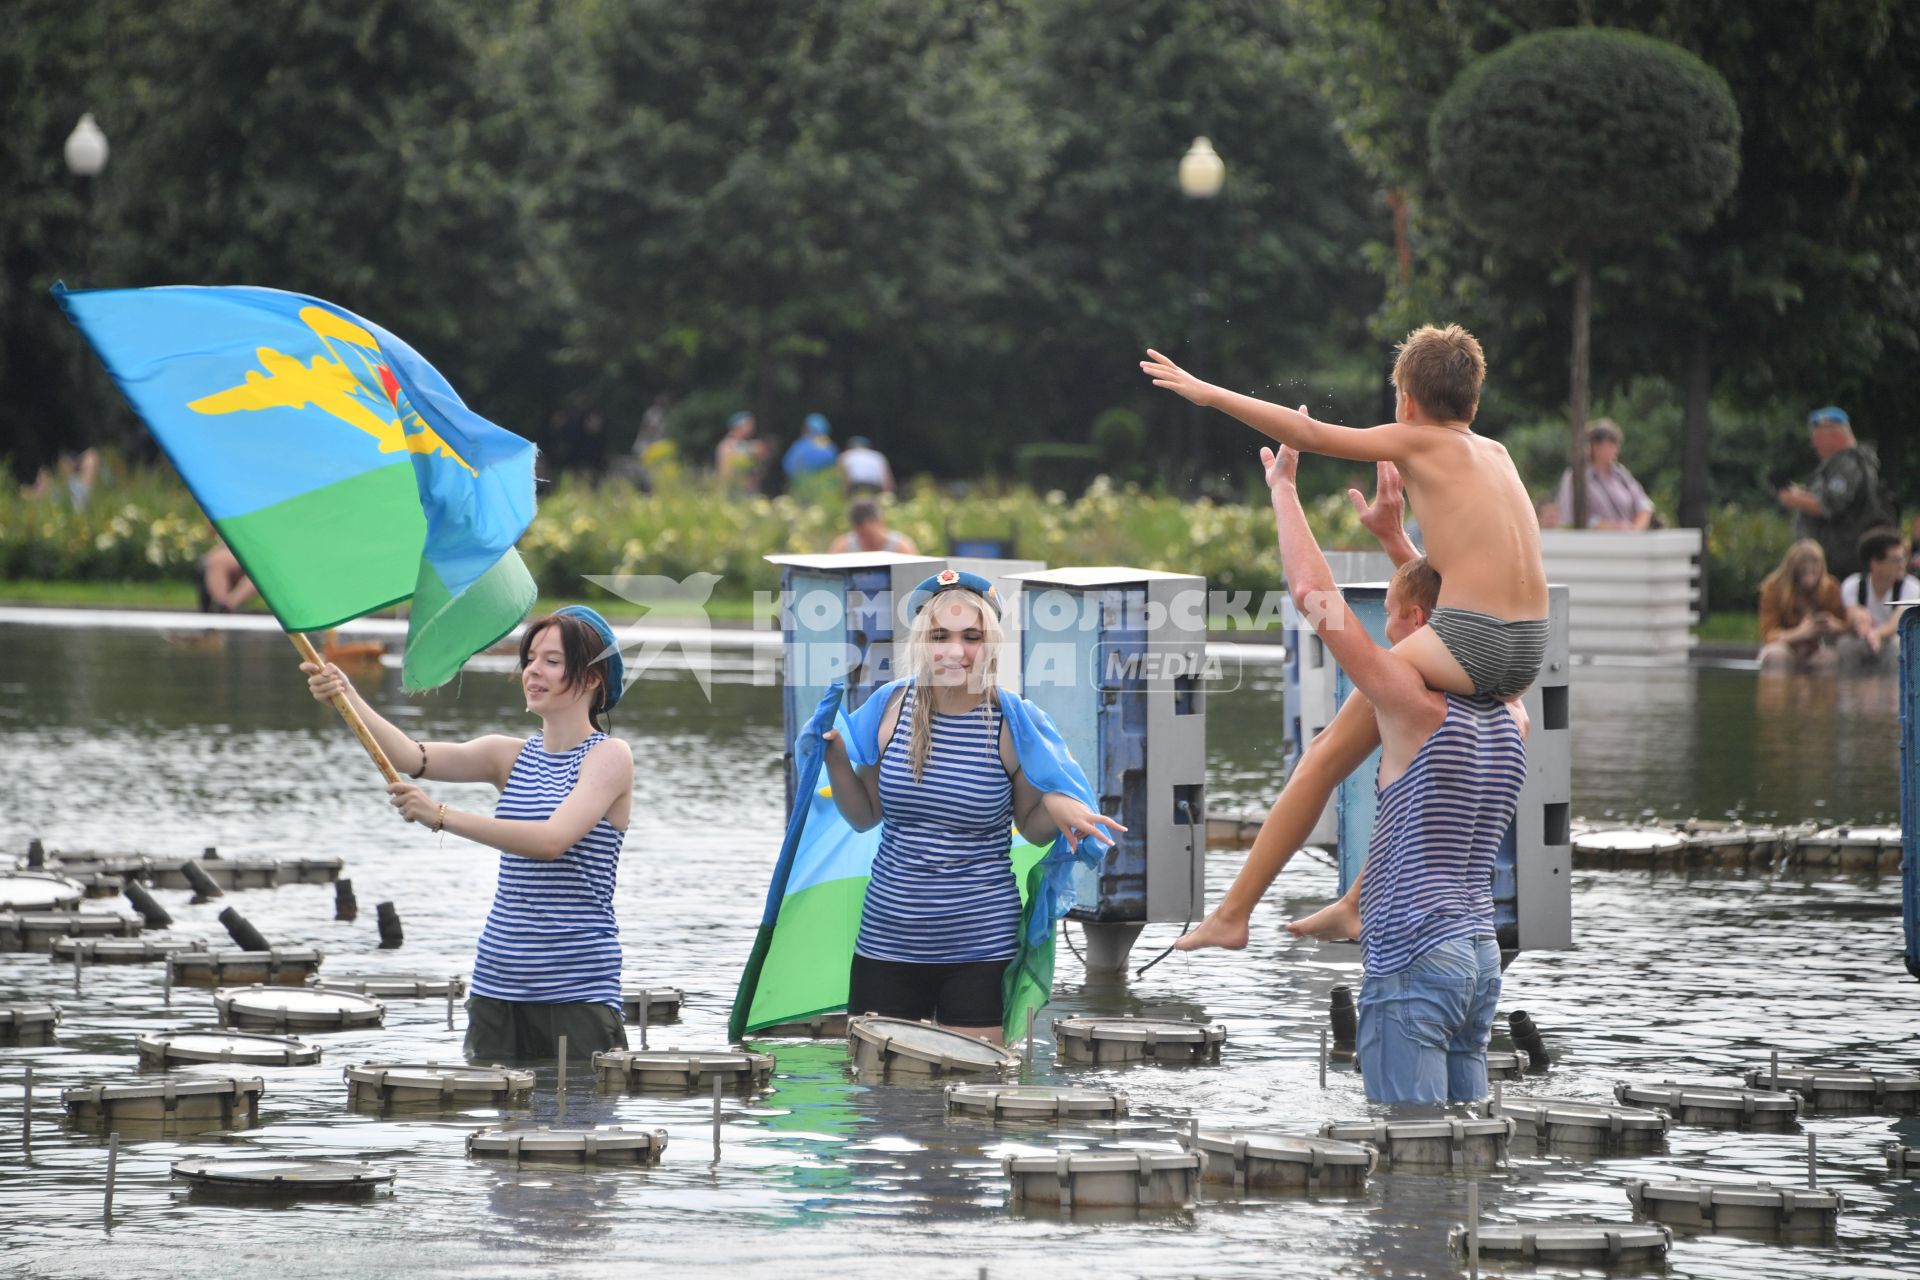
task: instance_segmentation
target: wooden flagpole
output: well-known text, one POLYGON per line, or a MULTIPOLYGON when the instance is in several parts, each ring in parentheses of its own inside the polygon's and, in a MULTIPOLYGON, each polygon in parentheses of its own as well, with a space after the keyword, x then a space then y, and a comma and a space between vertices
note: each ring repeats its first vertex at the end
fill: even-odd
MULTIPOLYGON (((345 694, 333 695, 330 702, 361 743, 388 783, 399 782, 401 778, 363 720, 358 714, 345 694)), ((288 636, 303 660, 324 668, 326 664, 305 633, 287 632, 288 636)))

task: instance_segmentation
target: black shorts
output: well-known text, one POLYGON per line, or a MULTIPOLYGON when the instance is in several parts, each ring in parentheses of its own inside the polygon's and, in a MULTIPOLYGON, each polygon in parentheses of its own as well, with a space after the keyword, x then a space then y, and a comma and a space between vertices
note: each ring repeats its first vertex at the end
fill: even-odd
POLYGON ((870 1013, 914 1020, 929 1019, 950 1027, 1000 1027, 1004 1016, 1003 979, 1011 960, 946 963, 913 963, 873 959, 856 953, 851 964, 848 1010, 854 1016, 870 1013))
POLYGON ((607 1005, 590 1002, 535 1003, 500 1000, 472 994, 467 1001, 468 1022, 464 1046, 468 1061, 482 1064, 550 1060, 558 1056, 557 1038, 567 1035, 570 1066, 588 1062, 593 1053, 628 1048, 620 1012, 607 1005))

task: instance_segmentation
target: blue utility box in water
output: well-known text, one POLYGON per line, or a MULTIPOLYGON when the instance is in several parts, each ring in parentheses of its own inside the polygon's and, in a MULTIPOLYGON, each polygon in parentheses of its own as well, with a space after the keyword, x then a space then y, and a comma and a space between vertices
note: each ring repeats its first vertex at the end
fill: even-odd
MULTIPOLYGON (((781 567, 780 617, 783 635, 782 691, 787 797, 791 812, 793 744, 799 729, 806 723, 833 681, 847 681, 847 710, 859 708, 876 688, 905 675, 906 644, 911 626, 903 611, 914 586, 948 566, 980 574, 994 582, 1009 613, 1018 588, 1008 574, 1045 567, 1041 562, 950 559, 885 552, 848 552, 770 556, 768 561, 781 567)), ((1001 661, 1001 683, 1017 692, 1020 688, 1017 635, 1012 618, 1007 621, 1008 652, 1001 661)))
POLYGON ((1089 970, 1122 969, 1133 941, 1146 923, 1196 921, 1204 914, 1205 797, 1205 691, 1211 670, 1206 652, 1207 593, 1201 577, 1127 568, 1090 568, 1019 574, 1024 695, 1049 714, 1087 775, 1101 810, 1129 828, 1098 868, 1076 870, 1074 918, 1087 926, 1089 970))
POLYGON ((848 681, 848 709, 858 708, 873 690, 896 677, 895 662, 904 656, 906 628, 898 613, 915 585, 944 566, 938 558, 883 552, 768 556, 781 570, 780 616, 783 635, 782 695, 788 808, 791 812, 793 741, 833 682, 848 681))
POLYGON ((1906 608, 1900 621, 1900 806, 1903 886, 1902 891, 1906 966, 1912 975, 1920 979, 1920 608, 1906 608))
MULTIPOLYGON (((1550 585, 1548 648, 1539 678, 1522 699, 1530 719, 1527 778, 1520 795, 1515 819, 1496 857, 1493 891, 1497 934, 1504 954, 1531 949, 1563 949, 1571 946, 1570 728, 1569 724, 1568 589, 1550 585)), ((1359 873, 1371 841, 1377 804, 1376 787, 1380 756, 1378 748, 1337 789, 1335 800, 1340 889, 1344 893, 1359 873)), ((1371 583, 1342 587, 1344 596, 1369 635, 1385 647, 1387 583, 1371 583)), ((1335 669, 1335 706, 1342 704, 1355 688, 1345 672, 1335 669)))

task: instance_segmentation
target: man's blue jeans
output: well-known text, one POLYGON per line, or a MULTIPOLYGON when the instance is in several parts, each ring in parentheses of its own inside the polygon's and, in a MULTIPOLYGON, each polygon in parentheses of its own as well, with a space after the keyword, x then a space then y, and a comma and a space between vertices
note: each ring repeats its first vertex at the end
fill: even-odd
POLYGON ((1357 1057, 1370 1102, 1435 1104, 1478 1101, 1487 1095, 1486 1052, 1501 986, 1499 945, 1491 935, 1442 943, 1419 956, 1411 965, 1395 974, 1365 977, 1358 1003, 1357 1057))

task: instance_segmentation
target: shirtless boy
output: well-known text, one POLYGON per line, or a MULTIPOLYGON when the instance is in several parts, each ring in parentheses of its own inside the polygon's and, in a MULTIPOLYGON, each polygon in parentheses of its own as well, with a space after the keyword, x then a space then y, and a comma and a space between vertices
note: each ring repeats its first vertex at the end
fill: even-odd
POLYGON ((1393 372, 1399 421, 1372 428, 1351 428, 1319 422, 1305 413, 1207 384, 1151 349, 1141 367, 1155 383, 1199 405, 1221 409, 1291 449, 1349 459, 1393 463, 1401 473, 1426 534, 1428 560, 1443 580, 1439 600, 1428 622, 1394 648, 1435 691, 1514 700, 1533 683, 1543 659, 1547 633, 1547 589, 1536 516, 1530 498, 1504 446, 1471 431, 1486 370, 1478 340, 1458 325, 1419 328, 1400 346, 1393 372))

